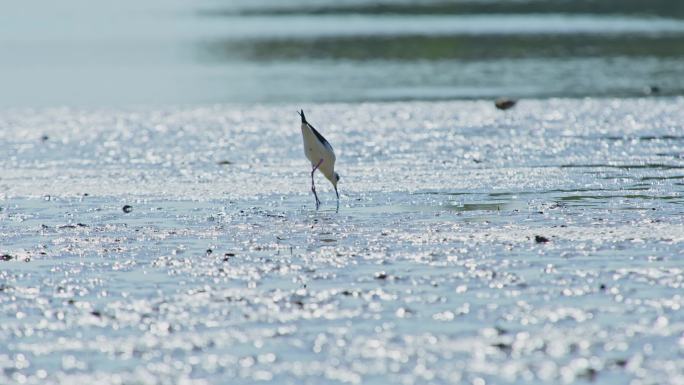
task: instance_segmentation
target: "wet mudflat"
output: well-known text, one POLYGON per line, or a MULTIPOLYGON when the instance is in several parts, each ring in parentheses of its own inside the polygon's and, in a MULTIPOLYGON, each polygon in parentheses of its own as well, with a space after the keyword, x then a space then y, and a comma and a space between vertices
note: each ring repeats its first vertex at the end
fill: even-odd
POLYGON ((5 148, 0 167, 0 383, 57 384, 254 384, 368 384, 525 383, 680 384, 684 382, 684 266, 684 197, 684 98, 639 99, 523 100, 506 112, 496 110, 492 102, 426 102, 304 105, 308 118, 336 148, 342 200, 337 213, 333 193, 324 178, 316 179, 324 206, 315 212, 294 106, 87 110, 68 109, 6 110, 0 113, 0 140, 5 148))

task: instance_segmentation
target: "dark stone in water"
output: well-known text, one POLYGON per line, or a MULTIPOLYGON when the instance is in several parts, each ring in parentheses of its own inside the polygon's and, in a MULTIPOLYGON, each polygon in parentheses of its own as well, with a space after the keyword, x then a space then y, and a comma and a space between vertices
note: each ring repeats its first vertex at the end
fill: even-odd
POLYGON ((207 255, 211 255, 213 252, 213 250, 211 249, 207 249, 206 252, 207 255))
POLYGON ((619 367, 625 367, 627 365, 628 361, 625 359, 617 359, 615 362, 615 364, 619 367))
POLYGON ((604 284, 600 284, 599 289, 602 290, 606 290, 606 285, 604 284))
POLYGON ((124 205, 122 209, 124 213, 128 213, 132 212, 133 208, 132 206, 128 205, 124 205))
POLYGON ((99 318, 102 316, 100 312, 96 310, 94 311, 92 311, 91 314, 92 315, 99 318))
POLYGON ((542 236, 538 235, 536 235, 535 238, 535 242, 538 243, 546 243, 550 241, 547 237, 542 236))
POLYGON ((497 109, 502 110, 507 110, 513 107, 514 107, 517 102, 516 100, 512 99, 504 98, 500 98, 495 101, 495 105, 497 109))
POLYGON ((587 380, 592 382, 595 381, 598 374, 597 370, 593 368, 589 368, 584 371, 579 373, 578 376, 579 378, 583 378, 587 380))
POLYGON ((4 255, 0 255, 0 260, 5 261, 9 261, 13 259, 14 257, 8 254, 2 254, 4 255))
POLYGON ((497 348, 506 353, 510 353, 512 350, 512 346, 513 345, 501 342, 499 343, 493 344, 492 346, 497 348))
POLYGON ((660 89, 658 86, 654 85, 649 85, 651 86, 645 86, 643 90, 644 94, 649 95, 656 94, 660 93, 660 89))
POLYGON ((388 277, 387 273, 383 272, 380 272, 375 274, 375 279, 384 280, 388 278, 388 277))
POLYGON ((233 162, 226 160, 220 160, 222 161, 218 161, 217 164, 222 166, 229 165, 233 164, 233 162))
POLYGON ((41 138, 42 141, 47 141, 49 138, 49 136, 47 135, 42 135, 41 138))

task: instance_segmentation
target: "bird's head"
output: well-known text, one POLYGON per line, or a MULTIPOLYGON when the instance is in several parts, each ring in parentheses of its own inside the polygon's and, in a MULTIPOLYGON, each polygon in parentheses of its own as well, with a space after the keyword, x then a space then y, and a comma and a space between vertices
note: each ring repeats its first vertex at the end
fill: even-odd
POLYGON ((307 123, 306 120, 303 110, 299 111, 298 113, 301 117, 302 124, 306 124, 307 123))

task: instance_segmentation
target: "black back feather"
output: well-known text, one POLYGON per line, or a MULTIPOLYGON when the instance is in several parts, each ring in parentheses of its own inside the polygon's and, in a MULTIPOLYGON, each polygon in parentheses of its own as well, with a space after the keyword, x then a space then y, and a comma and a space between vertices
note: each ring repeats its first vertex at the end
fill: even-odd
POLYGON ((312 131, 319 141, 325 146, 331 149, 332 149, 332 147, 328 141, 309 123, 306 120, 303 110, 302 109, 299 113, 302 119, 302 124, 306 124, 312 131))

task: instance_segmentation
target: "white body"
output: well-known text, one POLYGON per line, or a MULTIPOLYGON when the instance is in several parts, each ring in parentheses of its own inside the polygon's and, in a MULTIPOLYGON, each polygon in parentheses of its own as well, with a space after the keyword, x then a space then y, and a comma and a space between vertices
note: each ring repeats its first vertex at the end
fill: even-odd
POLYGON ((312 168, 317 166, 322 159, 323 161, 318 168, 318 169, 330 182, 335 184, 334 167, 336 159, 333 149, 328 143, 322 143, 307 123, 302 123, 301 127, 303 139, 304 151, 307 158, 312 164, 312 168))

